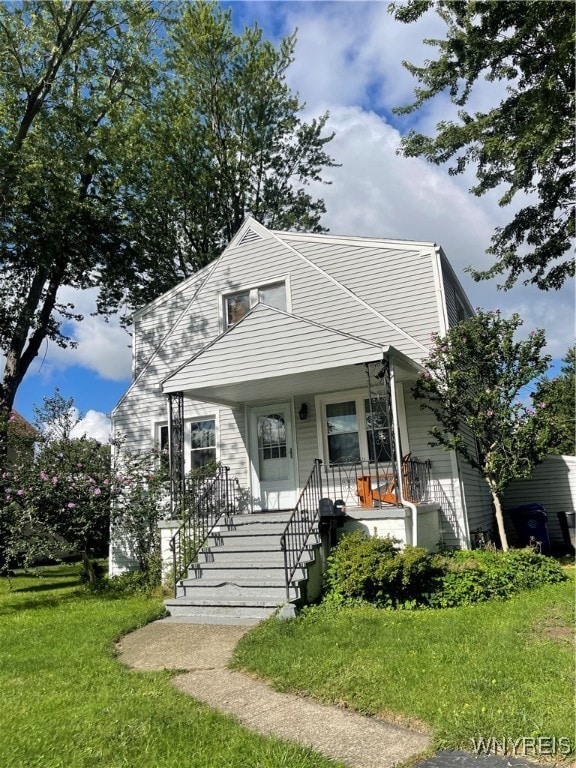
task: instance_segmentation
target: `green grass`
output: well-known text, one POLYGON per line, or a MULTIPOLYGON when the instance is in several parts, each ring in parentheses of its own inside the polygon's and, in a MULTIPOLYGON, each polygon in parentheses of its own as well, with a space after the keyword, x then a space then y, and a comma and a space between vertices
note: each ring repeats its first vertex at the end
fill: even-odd
POLYGON ((113 642, 124 633, 157 617, 163 608, 160 600, 137 597, 115 599, 91 595, 78 586, 78 569, 65 565, 46 569, 44 578, 20 575, 13 579, 14 591, 8 592, 6 580, 0 579, 0 721, 0 767, 5 768, 227 768, 327 768, 335 765, 312 751, 246 731, 229 718, 216 713, 174 689, 168 672, 137 672, 124 668, 115 660, 113 642))
POLYGON ((574 586, 573 580, 522 593, 508 602, 494 602, 462 608, 414 611, 384 611, 369 607, 330 610, 321 608, 290 622, 267 621, 245 636, 237 647, 233 665, 268 679, 276 689, 303 692, 327 703, 343 703, 362 713, 399 717, 409 723, 421 722, 431 730, 436 747, 472 749, 472 737, 498 737, 546 736, 569 737, 574 745, 574 660, 572 639, 574 586))

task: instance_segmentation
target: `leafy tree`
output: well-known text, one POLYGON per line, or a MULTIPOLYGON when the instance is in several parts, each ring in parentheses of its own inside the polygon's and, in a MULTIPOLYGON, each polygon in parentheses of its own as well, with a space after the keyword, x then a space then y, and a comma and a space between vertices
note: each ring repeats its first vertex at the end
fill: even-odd
POLYGON ((322 167, 333 163, 323 149, 331 137, 321 137, 327 116, 304 124, 300 117, 302 106, 285 84, 285 72, 292 59, 295 38, 290 37, 276 50, 256 27, 239 36, 232 33, 230 16, 212 3, 163 4, 148 0, 28 0, 0 5, 0 337, 0 348, 7 358, 0 386, 0 457, 6 453, 7 423, 19 384, 46 339, 67 347, 66 321, 82 318, 62 296, 62 289, 98 288, 98 311, 114 312, 128 299, 134 307, 153 298, 213 258, 234 233, 248 211, 272 226, 317 229, 325 205, 305 192, 306 183, 319 180, 322 167))
POLYGON ((506 320, 499 311, 489 312, 478 310, 476 315, 451 328, 445 337, 435 336, 435 344, 425 365, 427 370, 419 378, 413 391, 416 398, 423 400, 422 407, 432 412, 438 423, 430 430, 431 444, 457 451, 487 482, 492 496, 499 535, 503 549, 508 549, 501 502, 503 491, 512 480, 529 477, 537 463, 541 462, 548 452, 554 438, 549 423, 541 420, 536 413, 521 401, 522 389, 547 370, 550 357, 541 354, 545 344, 544 331, 533 331, 527 340, 515 341, 514 335, 523 322, 516 313, 506 320))
POLYGON ((34 460, 23 452, 19 452, 20 459, 3 472, 0 485, 0 570, 7 571, 14 562, 28 565, 41 558, 57 558, 63 551, 80 555, 83 565, 83 577, 92 583, 98 578, 94 566, 94 556, 102 553, 108 543, 111 523, 120 530, 127 548, 132 552, 141 569, 155 581, 159 578, 159 559, 158 522, 162 513, 162 503, 167 497, 166 473, 162 468, 155 450, 134 455, 124 450, 120 439, 104 446, 92 439, 71 437, 71 432, 80 419, 72 398, 66 400, 57 389, 52 397, 45 398, 42 406, 35 408, 39 449, 34 460))
POLYGON ((576 347, 572 346, 563 359, 564 364, 561 369, 561 374, 554 378, 545 377, 537 385, 532 397, 534 405, 540 419, 549 425, 553 435, 553 443, 549 452, 564 455, 576 455, 576 428, 575 424, 576 408, 575 386, 576 382, 576 347))
POLYGON ((559 288, 574 271, 572 245, 574 234, 574 175, 575 157, 574 132, 574 4, 560 0, 544 3, 539 0, 496 1, 410 0, 390 6, 396 20, 411 23, 432 7, 447 24, 446 39, 424 41, 438 49, 438 58, 420 67, 404 62, 405 67, 419 80, 415 103, 395 110, 400 114, 411 113, 444 91, 460 109, 457 121, 441 121, 433 138, 411 131, 402 142, 402 152, 408 156, 422 156, 438 165, 455 158, 449 173, 460 174, 470 165, 476 166, 477 183, 471 190, 476 196, 504 186, 499 205, 508 205, 516 195, 527 196, 509 224, 495 230, 488 252, 496 258, 493 266, 485 271, 470 270, 476 280, 506 273, 505 288, 509 288, 526 272, 526 282, 545 290, 559 288), (475 84, 482 79, 506 83, 506 96, 492 109, 472 114, 464 108, 475 84))
POLYGON ((135 101, 146 96, 153 71, 149 60, 150 34, 158 12, 149 0, 117 0, 113 2, 49 0, 0 4, 0 208, 0 346, 7 359, 0 387, 0 447, 5 450, 6 423, 19 385, 46 338, 66 347, 65 321, 77 316, 72 305, 59 298, 62 287, 81 289, 97 286, 107 279, 134 280, 132 257, 133 243, 123 203, 126 192, 120 174, 123 149, 131 137, 126 130, 127 116, 135 101))
POLYGON ((78 553, 82 558, 84 575, 89 580, 96 579, 92 557, 103 550, 108 540, 111 501, 117 494, 115 475, 111 464, 110 445, 104 446, 89 438, 75 439, 71 437, 72 430, 80 419, 72 398, 66 400, 56 388, 54 396, 45 398, 41 407, 35 407, 36 439, 38 450, 34 459, 23 451, 18 452, 18 457, 2 475, 2 491, 0 495, 0 525, 4 530, 4 561, 20 561, 25 565, 39 558, 54 557, 63 551, 78 553))
MULTIPOLYGON (((145 175, 146 193, 136 198, 131 212, 141 246, 140 281, 130 288, 130 305, 140 306, 216 258, 238 229, 249 212, 266 226, 321 232, 320 217, 326 211, 323 200, 313 198, 306 188, 311 181, 320 181, 322 169, 335 165, 325 150, 333 135, 325 135, 327 114, 305 123, 301 116, 303 106, 285 83, 286 72, 293 59, 295 35, 288 36, 276 48, 264 38, 258 25, 237 35, 232 30, 231 10, 223 10, 215 3, 204 1, 183 3, 181 15, 169 30, 165 48, 165 74, 157 92, 153 110, 135 114, 130 166, 145 175)), ((118 290, 115 297, 119 302, 123 298, 118 290)))

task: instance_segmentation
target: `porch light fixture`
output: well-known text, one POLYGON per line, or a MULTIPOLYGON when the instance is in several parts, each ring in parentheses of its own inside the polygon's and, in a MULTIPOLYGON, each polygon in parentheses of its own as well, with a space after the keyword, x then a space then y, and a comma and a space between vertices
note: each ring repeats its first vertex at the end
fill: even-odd
POLYGON ((308 415, 308 404, 305 402, 303 402, 298 413, 299 417, 302 421, 306 420, 308 415))

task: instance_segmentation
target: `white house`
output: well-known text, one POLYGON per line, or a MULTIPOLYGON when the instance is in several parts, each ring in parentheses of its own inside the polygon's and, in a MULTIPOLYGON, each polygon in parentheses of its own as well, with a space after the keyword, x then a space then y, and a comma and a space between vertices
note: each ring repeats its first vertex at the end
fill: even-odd
MULTIPOLYGON (((113 412, 113 425, 131 450, 148 449, 154 444, 170 448, 173 522, 165 525, 170 530, 186 518, 187 476, 212 460, 227 468, 226 502, 238 525, 249 520, 272 521, 286 534, 282 548, 291 550, 289 520, 299 529, 306 519, 304 538, 317 523, 319 497, 346 503, 345 527, 363 526, 369 533, 393 534, 403 541, 433 547, 440 541, 451 547, 470 547, 472 531, 492 528, 491 503, 484 482, 454 454, 428 446, 431 416, 412 398, 411 389, 427 356, 432 333, 442 333, 473 310, 441 248, 433 243, 271 231, 249 217, 218 259, 136 313, 134 318, 133 383, 113 412)), ((122 552, 112 551, 112 573, 119 567, 122 552)), ((223 517, 211 523, 221 530, 223 517)))

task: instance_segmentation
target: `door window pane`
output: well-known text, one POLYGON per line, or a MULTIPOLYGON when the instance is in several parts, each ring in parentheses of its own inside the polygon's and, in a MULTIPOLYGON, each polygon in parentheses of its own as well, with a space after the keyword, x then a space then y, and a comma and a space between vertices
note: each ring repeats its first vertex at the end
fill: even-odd
POLYGON ((191 470, 206 466, 209 462, 216 460, 216 431, 214 419, 190 422, 190 442, 191 470))
POLYGON ((327 404, 326 409, 328 449, 330 463, 342 463, 360 460, 360 452, 358 428, 358 420, 355 400, 346 402, 327 404))
POLYGON ((257 416, 257 433, 260 476, 261 481, 287 480, 289 469, 287 460, 287 436, 285 418, 280 414, 273 413, 265 416, 257 416))

